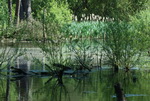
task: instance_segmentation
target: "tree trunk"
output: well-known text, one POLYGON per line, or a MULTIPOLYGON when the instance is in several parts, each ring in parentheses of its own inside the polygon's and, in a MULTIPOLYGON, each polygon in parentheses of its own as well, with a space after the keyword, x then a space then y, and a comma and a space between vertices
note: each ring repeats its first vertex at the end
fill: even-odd
POLYGON ((124 93, 120 83, 118 83, 114 85, 116 95, 117 99, 117 101, 126 101, 124 93))
POLYGON ((15 20, 16 25, 18 25, 20 17, 19 14, 20 16, 20 6, 21 0, 17 0, 16 5, 15 18, 16 22, 15 20))
POLYGON ((118 65, 117 64, 113 64, 114 72, 117 73, 118 73, 119 69, 118 65))
POLYGON ((30 20, 32 18, 31 13, 31 0, 17 0, 16 5, 16 10, 15 14, 16 18, 16 24, 18 24, 20 20, 30 20))
POLYGON ((9 24, 12 24, 12 0, 8 0, 8 8, 9 18, 9 22, 8 20, 9 24))
POLYGON ((31 19, 31 0, 21 0, 20 11, 20 20, 24 20, 31 19))

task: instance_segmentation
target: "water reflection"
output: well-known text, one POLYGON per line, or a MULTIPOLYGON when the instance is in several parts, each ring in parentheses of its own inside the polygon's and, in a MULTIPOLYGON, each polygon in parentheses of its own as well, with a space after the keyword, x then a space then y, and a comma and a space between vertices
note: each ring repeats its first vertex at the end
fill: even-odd
POLYGON ((84 74, 79 74, 73 77, 72 76, 64 75, 62 78, 63 83, 60 83, 57 77, 50 77, 44 76, 46 77, 28 76, 24 76, 19 79, 15 79, 10 76, 11 77, 5 78, 0 77, 0 95, 1 99, 6 99, 6 101, 117 101, 116 94, 115 95, 114 85, 118 82, 120 82, 122 86, 125 96, 127 101, 146 101, 150 100, 150 95, 149 90, 150 84, 149 86, 150 80, 150 76, 149 74, 145 72, 135 71, 131 71, 130 73, 126 73, 123 71, 121 71, 117 74, 113 74, 111 70, 102 70, 100 71, 96 71, 83 75, 84 74), (136 74, 137 81, 135 82, 134 83, 133 78, 136 74))
POLYGON ((8 74, 7 80, 6 83, 7 81, 6 86, 6 99, 4 100, 9 101, 10 91, 10 73, 8 71, 7 75, 8 74))
POLYGON ((70 98, 69 93, 66 87, 61 81, 61 84, 58 78, 49 78, 49 79, 45 81, 43 87, 39 88, 37 88, 37 89, 34 93, 34 95, 39 96, 43 96, 43 95, 45 96, 41 98, 41 101, 45 101, 43 100, 48 101, 70 101, 70 98))
MULTIPOLYGON (((150 101, 150 96, 149 89, 150 77, 149 72, 142 71, 136 70, 131 70, 128 72, 121 70, 117 73, 114 72, 110 69, 103 69, 103 65, 101 69, 93 68, 95 69, 91 69, 91 65, 94 60, 90 58, 91 53, 83 53, 87 50, 84 48, 82 49, 72 54, 70 50, 65 50, 60 47, 56 47, 54 45, 47 47, 42 45, 42 53, 40 48, 36 49, 32 48, 25 52, 17 48, 2 49, 0 55, 5 58, 0 58, 1 66, 0 70, 7 66, 7 71, 10 71, 10 67, 12 66, 16 68, 20 69, 27 73, 31 70, 47 71, 48 71, 49 75, 34 74, 30 74, 24 75, 20 74, 14 75, 14 73, 8 74, 11 72, 1 72, 0 77, 0 98, 7 101, 117 101, 114 85, 117 83, 121 83, 123 90, 125 96, 127 101, 150 101), (79 68, 88 62, 89 63, 87 67, 92 70, 90 71, 85 68, 79 68), (63 67, 68 67, 71 69, 65 71, 63 67), (50 70, 55 71, 54 75, 51 74, 50 70), (12 58, 6 58, 10 56, 12 58), (65 55, 65 51, 67 51, 65 55), (88 56, 88 58, 85 57, 88 56)), ((78 48, 80 47, 75 47, 78 48)))
POLYGON ((18 101, 31 101, 31 100, 29 96, 31 92, 29 91, 32 90, 28 87, 31 87, 31 81, 30 81, 28 76, 25 76, 19 80, 16 81, 16 89, 18 93, 18 101))

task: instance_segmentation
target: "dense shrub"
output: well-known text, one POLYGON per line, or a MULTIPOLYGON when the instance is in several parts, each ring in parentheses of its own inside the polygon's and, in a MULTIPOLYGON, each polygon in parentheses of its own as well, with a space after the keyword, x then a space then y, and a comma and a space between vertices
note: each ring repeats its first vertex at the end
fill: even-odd
POLYGON ((141 45, 143 50, 150 48, 150 9, 149 9, 142 11, 138 13, 134 16, 132 16, 130 17, 131 21, 130 24, 132 25, 132 29, 130 30, 132 33, 136 33, 139 38, 140 42, 141 40, 141 45))
POLYGON ((141 40, 137 34, 136 33, 132 33, 130 30, 132 27, 132 25, 131 25, 126 22, 110 22, 112 23, 107 23, 106 33, 104 38, 103 45, 103 50, 104 50, 106 55, 108 59, 108 63, 112 65, 116 70, 120 67, 122 67, 128 69, 131 67, 133 67, 139 58, 141 54, 141 48, 142 48, 141 44, 142 44, 141 40))

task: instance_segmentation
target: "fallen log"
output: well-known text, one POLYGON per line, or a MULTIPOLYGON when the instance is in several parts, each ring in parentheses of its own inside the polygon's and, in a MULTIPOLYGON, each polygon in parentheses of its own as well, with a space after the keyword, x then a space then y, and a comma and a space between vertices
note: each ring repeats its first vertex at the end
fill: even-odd
POLYGON ((19 68, 11 67, 12 72, 17 74, 21 74, 26 75, 29 74, 20 69, 19 68))

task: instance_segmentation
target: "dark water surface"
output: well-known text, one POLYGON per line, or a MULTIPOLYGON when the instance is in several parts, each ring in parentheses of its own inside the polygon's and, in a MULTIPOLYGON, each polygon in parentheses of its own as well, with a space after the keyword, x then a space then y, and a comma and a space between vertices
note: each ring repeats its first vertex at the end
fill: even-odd
POLYGON ((150 99, 150 89, 149 91, 150 85, 150 77, 149 72, 145 71, 133 70, 127 73, 123 72, 125 71, 121 71, 118 73, 113 73, 111 69, 110 71, 109 69, 107 70, 93 70, 93 72, 85 74, 79 74, 74 76, 64 75, 63 78, 63 84, 59 84, 57 78, 55 78, 51 79, 51 78, 47 76, 43 77, 39 76, 27 76, 7 77, 1 75, 0 80, 0 97, 1 101, 4 101, 7 97, 9 100, 7 101, 116 101, 116 98, 114 90, 114 84, 118 82, 120 82, 122 85, 127 101, 149 101, 150 99))

